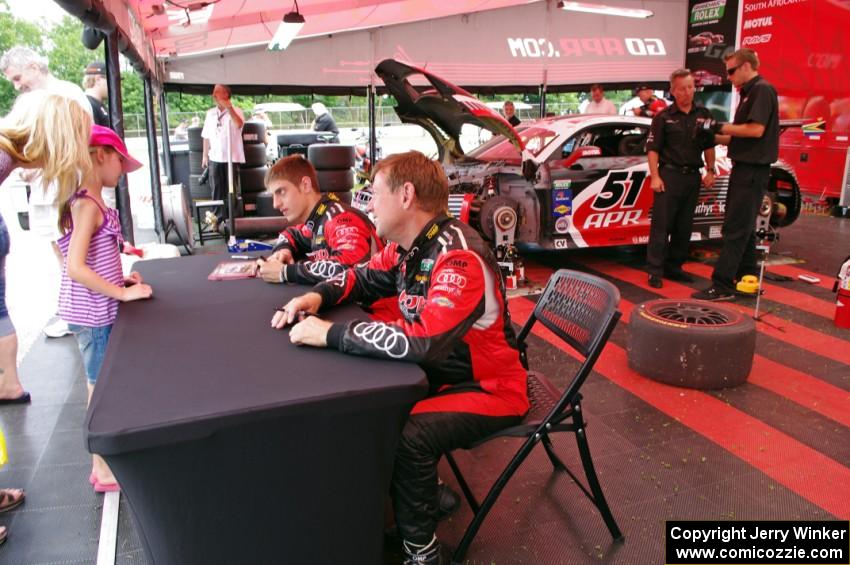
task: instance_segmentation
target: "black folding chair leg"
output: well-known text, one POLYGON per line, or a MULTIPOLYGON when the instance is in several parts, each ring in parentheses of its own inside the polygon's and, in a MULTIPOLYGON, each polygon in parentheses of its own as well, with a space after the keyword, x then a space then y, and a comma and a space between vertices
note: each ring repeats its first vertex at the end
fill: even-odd
POLYGON ((510 479, 530 453, 536 442, 535 437, 527 439, 508 465, 502 472, 489 491, 480 507, 476 512, 471 522, 467 528, 462 539, 453 554, 452 559, 453 564, 459 564, 463 562, 467 551, 486 517, 510 479))
POLYGON ((543 436, 542 441, 545 450, 555 470, 569 471, 567 467, 557 455, 554 450, 551 440, 548 435, 547 436, 543 436))
POLYGON ((479 511, 480 505, 472 492, 451 453, 446 453, 445 455, 448 462, 470 507, 475 514, 479 511))
POLYGON ((617 524, 603 493, 601 486, 598 480, 592 460, 587 440, 583 422, 576 422, 580 426, 575 434, 585 474, 590 488, 593 494, 593 501, 601 514, 606 525, 613 539, 619 541, 623 539, 623 535, 617 524))

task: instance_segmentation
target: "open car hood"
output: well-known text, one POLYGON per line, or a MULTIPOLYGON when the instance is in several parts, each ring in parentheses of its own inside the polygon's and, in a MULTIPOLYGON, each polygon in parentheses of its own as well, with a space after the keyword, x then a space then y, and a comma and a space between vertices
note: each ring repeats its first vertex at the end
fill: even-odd
POLYGON ((471 124, 508 138, 526 160, 524 144, 516 131, 504 118, 466 91, 426 71, 392 59, 387 59, 378 64, 375 71, 398 103, 395 110, 402 122, 418 124, 431 134, 440 149, 441 160, 448 151, 453 160, 464 155, 459 140, 463 124, 471 124))

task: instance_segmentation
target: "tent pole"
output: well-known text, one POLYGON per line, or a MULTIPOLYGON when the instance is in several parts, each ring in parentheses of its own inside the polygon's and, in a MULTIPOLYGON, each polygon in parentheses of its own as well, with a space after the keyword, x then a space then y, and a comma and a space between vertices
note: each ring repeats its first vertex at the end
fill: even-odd
POLYGON ((159 95, 160 119, 160 125, 162 138, 163 156, 163 162, 169 185, 175 182, 174 177, 174 173, 172 169, 170 141, 169 136, 168 115, 166 97, 164 89, 162 89, 159 95))
MULTIPOLYGON (((154 218, 154 226, 160 242, 164 243, 162 195, 158 158, 158 151, 154 118, 153 99, 153 92, 150 77, 146 76, 143 83, 144 91, 144 103, 146 130, 148 145, 150 175, 151 179, 151 190, 154 218)), ((167 131, 163 134, 167 138, 167 131)), ((165 158, 166 164, 169 159, 165 158)))
MULTIPOLYGON (((106 34, 105 59, 107 71, 108 97, 111 128, 124 140, 123 106, 122 102, 120 69, 119 64, 118 30, 106 34)), ((131 204, 126 175, 122 175, 116 188, 116 203, 121 225, 122 235, 125 240, 134 245, 134 229, 131 208, 131 204)))
POLYGON ((369 157, 372 168, 375 164, 376 160, 377 132, 376 131, 376 95, 374 83, 370 82, 367 93, 368 107, 369 144, 369 157))

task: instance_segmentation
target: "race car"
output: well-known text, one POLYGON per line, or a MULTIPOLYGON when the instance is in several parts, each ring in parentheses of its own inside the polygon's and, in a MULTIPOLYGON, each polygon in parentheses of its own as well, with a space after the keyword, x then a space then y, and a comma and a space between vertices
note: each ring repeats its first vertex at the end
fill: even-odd
POLYGON ((718 34, 706 31, 688 37, 689 47, 703 47, 724 42, 725 38, 723 34, 718 34))
MULTIPOLYGON (((397 102, 396 111, 403 122, 419 124, 434 137, 450 186, 450 212, 479 230, 503 256, 515 246, 526 249, 566 249, 648 243, 653 198, 644 144, 652 120, 635 116, 597 115, 573 115, 526 121, 515 128, 468 92, 418 68, 393 60, 384 60, 375 70, 397 102), (465 154, 460 144, 461 129, 467 124, 486 129, 494 134, 490 140, 465 154)), ((717 146, 717 177, 714 188, 702 189, 695 211, 693 241, 720 239, 731 163, 723 146, 717 146)), ((799 216, 801 205, 800 190, 792 168, 782 161, 772 165, 769 192, 762 211, 762 228, 788 226, 799 216)))
POLYGON ((706 86, 718 86, 723 84, 723 78, 719 75, 701 69, 693 72, 695 83, 697 87, 706 86))

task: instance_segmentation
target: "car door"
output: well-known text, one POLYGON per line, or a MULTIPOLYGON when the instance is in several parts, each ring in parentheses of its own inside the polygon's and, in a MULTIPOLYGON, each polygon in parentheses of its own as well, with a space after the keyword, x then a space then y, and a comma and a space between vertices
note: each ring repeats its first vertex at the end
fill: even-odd
POLYGON ((643 143, 648 132, 648 126, 623 123, 590 126, 579 131, 564 142, 560 150, 554 152, 547 162, 553 186, 550 208, 552 212, 551 229, 554 234, 568 234, 576 247, 587 247, 644 243, 648 235, 650 210, 652 198, 643 143), (560 203, 569 198, 569 218, 564 221, 564 208, 560 203))

